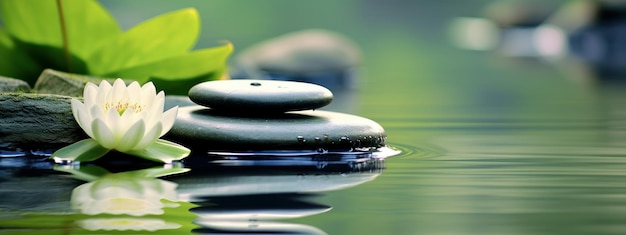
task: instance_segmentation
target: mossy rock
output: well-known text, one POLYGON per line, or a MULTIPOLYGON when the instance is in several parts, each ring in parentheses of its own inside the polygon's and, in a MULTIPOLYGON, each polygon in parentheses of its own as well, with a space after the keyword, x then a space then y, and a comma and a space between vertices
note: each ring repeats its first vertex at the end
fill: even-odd
POLYGON ((37 149, 56 149, 83 139, 88 138, 73 118, 70 103, 71 97, 67 96, 44 94, 18 93, 0 93, 0 148, 13 150, 18 149, 26 150, 37 149))
POLYGON ((31 88, 28 84, 28 83, 22 80, 6 77, 4 77, 0 76, 0 92, 28 92, 32 89, 31 88))
MULTIPOLYGON (((96 84, 98 84, 104 79, 85 75, 62 72, 50 69, 45 69, 38 78, 34 88, 34 92, 42 94, 54 94, 78 97, 82 96, 85 85, 89 82, 96 84)), ((112 83, 113 79, 105 79, 112 83)))

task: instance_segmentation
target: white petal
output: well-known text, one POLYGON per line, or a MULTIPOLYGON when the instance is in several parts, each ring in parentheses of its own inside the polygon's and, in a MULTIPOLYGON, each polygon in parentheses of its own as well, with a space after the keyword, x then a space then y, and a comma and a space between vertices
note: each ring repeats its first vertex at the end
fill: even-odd
MULTIPOLYGON (((107 118, 104 114, 102 108, 98 106, 95 106, 91 107, 87 107, 85 108, 89 108, 90 119, 99 119, 106 121, 107 119, 107 118)), ((91 120, 90 120, 89 125, 91 125, 91 120)))
POLYGON ((116 148, 117 150, 122 152, 130 150, 138 144, 142 139, 144 135, 145 129, 145 124, 143 121, 139 121, 133 125, 129 128, 121 139, 119 143, 116 148))
POLYGON ((143 115, 145 118, 147 127, 153 126, 156 123, 161 121, 163 111, 164 103, 164 94, 163 92, 159 92, 159 94, 154 98, 152 102, 148 108, 143 115))
POLYGON ((93 138, 93 134, 91 126, 92 119, 90 114, 86 107, 81 103, 78 100, 72 99, 72 104, 71 104, 74 117, 79 125, 89 137, 93 138))
POLYGON ((132 82, 127 88, 128 98, 129 96, 129 101, 131 105, 134 104, 141 102, 141 87, 140 87, 138 82, 132 82))
POLYGON ((113 89, 120 89, 120 87, 124 87, 125 89, 126 85, 125 83, 121 78, 117 78, 112 85, 113 89))
POLYGON ((162 113, 163 111, 165 95, 163 91, 161 91, 156 95, 148 102, 145 103, 148 104, 150 108, 150 113, 162 113))
POLYGON ((145 104, 152 102, 156 94, 156 89, 153 83, 151 82, 147 82, 149 83, 145 83, 141 88, 141 102, 145 104))
POLYGON ((95 84, 91 83, 87 83, 85 87, 83 92, 84 104, 88 106, 91 106, 95 104, 97 95, 98 93, 98 88, 95 84))
POLYGON ((116 103, 122 101, 128 101, 128 95, 125 83, 120 78, 116 79, 113 85, 111 93, 109 95, 108 100, 113 102, 116 103))
POLYGON ((110 84, 105 80, 102 80, 98 88, 97 94, 96 97, 95 105, 101 106, 102 108, 106 104, 108 100, 107 99, 112 88, 110 84))
POLYGON ((164 113, 163 114, 161 121, 162 126, 162 130, 159 136, 160 137, 167 133, 172 127, 175 121, 177 116, 178 106, 177 106, 168 110, 164 113))
POLYGON ((142 139, 132 150, 138 150, 146 148, 147 146, 151 144, 158 139, 162 129, 161 123, 157 123, 155 126, 148 130, 148 132, 144 135, 142 139))
POLYGON ((119 114, 116 109, 112 108, 107 112, 106 116, 107 116, 105 121, 106 123, 109 127, 112 133, 115 140, 115 145, 117 145, 117 143, 121 138, 124 134, 126 130, 127 124, 122 122, 121 118, 119 114))
POLYGON ((93 131, 94 137, 95 140, 103 147, 109 149, 114 149, 115 145, 115 140, 112 133, 106 123, 105 123, 100 119, 94 119, 92 124, 91 126, 93 131))
POLYGON ((125 124, 125 128, 133 124, 139 120, 141 120, 136 118, 138 115, 136 114, 134 109, 127 109, 121 116, 121 122, 125 124))
POLYGON ((79 121, 78 115, 79 109, 83 109, 85 108, 83 103, 78 100, 74 98, 72 98, 71 101, 71 107, 73 115, 76 121, 79 121))
POLYGON ((106 80, 102 80, 99 85, 98 88, 98 93, 101 94, 105 94, 105 95, 109 93, 112 88, 111 84, 107 81, 106 80))

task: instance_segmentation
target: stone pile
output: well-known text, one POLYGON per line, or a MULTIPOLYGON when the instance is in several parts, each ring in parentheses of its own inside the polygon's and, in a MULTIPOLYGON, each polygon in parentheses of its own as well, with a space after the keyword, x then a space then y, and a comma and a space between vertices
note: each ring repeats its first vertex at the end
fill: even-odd
POLYGON ((383 128, 377 122, 358 116, 335 112, 317 110, 332 102, 333 95, 329 90, 321 86, 308 83, 287 81, 261 80, 245 80, 226 80, 205 82, 192 87, 189 92, 189 98, 198 105, 183 107, 179 109, 177 121, 166 137, 167 138, 193 148, 214 151, 253 151, 276 150, 317 150, 322 151, 349 150, 357 148, 373 148, 385 146, 386 135, 383 128))

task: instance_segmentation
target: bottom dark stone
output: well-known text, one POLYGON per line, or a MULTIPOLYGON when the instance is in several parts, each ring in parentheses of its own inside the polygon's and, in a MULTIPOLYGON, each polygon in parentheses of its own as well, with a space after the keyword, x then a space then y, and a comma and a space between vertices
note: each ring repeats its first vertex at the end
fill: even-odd
POLYGON ((178 117, 176 122, 166 138, 195 149, 218 151, 248 151, 271 150, 343 150, 355 148, 380 147, 385 146, 386 136, 383 128, 377 123, 369 119, 347 114, 318 110, 290 112, 268 116, 247 117, 221 113, 201 106, 190 106, 179 109, 178 117))

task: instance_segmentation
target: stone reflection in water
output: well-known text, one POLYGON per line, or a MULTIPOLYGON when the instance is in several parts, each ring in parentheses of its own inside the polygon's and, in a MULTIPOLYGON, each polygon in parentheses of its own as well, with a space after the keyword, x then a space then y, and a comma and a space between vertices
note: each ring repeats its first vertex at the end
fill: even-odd
POLYGON ((193 231, 202 233, 272 233, 309 234, 327 234, 320 229, 307 225, 275 221, 278 220, 299 218, 324 213, 331 210, 333 206, 314 203, 308 200, 312 193, 342 189, 355 186, 375 179, 382 172, 381 168, 355 172, 339 173, 322 172, 317 170, 313 171, 282 170, 278 172, 273 170, 263 170, 266 168, 246 168, 242 171, 237 169, 220 172, 200 170, 172 179, 179 184, 178 192, 180 199, 190 201, 201 206, 192 209, 191 211, 199 216, 195 223, 203 227, 193 231))
POLYGON ((319 214, 329 211, 332 207, 306 201, 305 195, 297 194, 274 194, 212 197, 207 200, 211 205, 191 209, 200 218, 195 222, 203 227, 194 232, 207 233, 280 233, 303 234, 327 234, 319 229, 308 225, 280 222, 276 222, 275 220, 296 218, 319 214))

